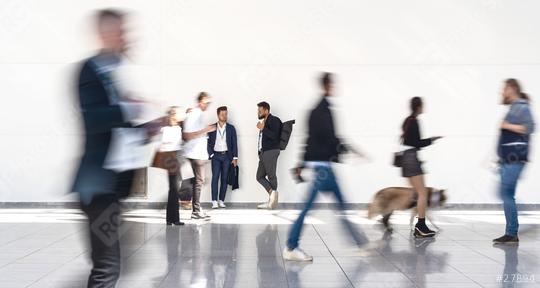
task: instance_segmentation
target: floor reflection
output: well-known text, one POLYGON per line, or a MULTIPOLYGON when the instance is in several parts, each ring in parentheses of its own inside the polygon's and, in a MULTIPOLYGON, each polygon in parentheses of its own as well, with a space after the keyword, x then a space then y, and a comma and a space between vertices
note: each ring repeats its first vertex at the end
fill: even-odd
POLYGON ((257 265, 258 281, 259 287, 264 287, 271 283, 279 282, 280 276, 285 274, 282 257, 281 259, 279 238, 278 236, 277 225, 270 224, 272 225, 266 225, 265 229, 256 236, 257 260, 257 265))
MULTIPOLYGON (((395 234, 384 234, 361 222, 354 222, 362 226, 374 244, 369 255, 359 254, 356 248, 348 245, 333 211, 318 211, 314 221, 307 223, 302 242, 306 250, 316 257, 313 263, 284 262, 281 254, 290 226, 289 218, 294 218, 294 212, 287 212, 277 215, 257 211, 221 210, 208 222, 187 221, 187 226, 164 226, 163 211, 129 211, 121 232, 122 272, 117 288, 127 287, 254 288, 289 288, 416 287, 486 287, 540 287, 536 277, 540 271, 539 235, 540 213, 532 212, 520 217, 530 225, 522 230, 519 246, 491 246, 492 236, 505 227, 496 219, 482 222, 487 213, 475 212, 447 212, 442 218, 442 231, 435 240, 409 238, 407 215, 396 215, 395 234), (478 221, 463 221, 472 218, 478 221)), ((0 212, 0 287, 86 287, 86 278, 91 267, 88 261, 88 246, 80 241, 86 237, 81 215, 67 211, 10 211, 0 212), (42 222, 24 223, 38 217, 42 222)))
POLYGON ((211 225, 211 251, 221 254, 222 255, 210 256, 209 266, 207 270, 208 274, 208 283, 207 287, 217 287, 221 288, 226 287, 234 287, 237 272, 236 269, 237 262, 238 232, 238 226, 229 224, 211 225))
POLYGON ((395 240, 393 233, 385 232, 380 242, 379 250, 384 255, 391 258, 393 264, 419 287, 426 287, 427 283, 426 279, 427 275, 434 273, 445 273, 448 267, 447 263, 448 253, 432 251, 428 248, 436 242, 436 238, 415 238, 411 233, 407 241, 408 245, 407 249, 395 251, 394 247, 403 247, 393 243, 395 240))
POLYGON ((500 279, 496 279, 501 283, 501 287, 507 288, 520 287, 517 285, 524 285, 520 283, 517 278, 521 278, 522 274, 518 273, 518 253, 519 245, 493 245, 494 248, 500 249, 504 251, 504 268, 500 276, 500 279))
POLYGON ((188 225, 179 228, 175 227, 180 233, 171 229, 167 231, 167 243, 168 263, 172 266, 169 273, 166 278, 165 283, 170 287, 234 287, 236 275, 236 254, 238 242, 238 225, 220 224, 214 224, 210 225, 188 225), (179 243, 180 251, 176 251, 179 243))

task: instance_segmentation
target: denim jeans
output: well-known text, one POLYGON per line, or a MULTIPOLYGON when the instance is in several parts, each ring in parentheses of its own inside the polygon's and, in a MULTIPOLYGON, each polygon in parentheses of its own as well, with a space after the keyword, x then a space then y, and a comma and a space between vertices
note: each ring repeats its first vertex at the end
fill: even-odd
MULTIPOLYGON (((315 169, 315 177, 304 208, 292 227, 290 231, 287 243, 287 247, 292 250, 299 246, 298 242, 301 234, 305 217, 311 208, 320 190, 321 191, 333 193, 337 201, 340 212, 345 210, 345 203, 331 166, 317 166, 315 169)), ((356 245, 359 245, 367 243, 367 238, 361 230, 357 230, 355 226, 343 216, 342 221, 345 227, 351 235, 356 245)))
POLYGON ((506 235, 517 236, 519 226, 517 209, 515 199, 516 188, 520 175, 522 172, 525 165, 522 161, 521 163, 502 164, 500 168, 500 175, 501 179, 500 190, 500 195, 503 201, 503 205, 506 222, 506 235))
POLYGON ((232 162, 226 154, 215 153, 211 160, 212 175, 211 188, 212 201, 217 201, 218 199, 224 201, 226 196, 227 188, 228 173, 232 162))

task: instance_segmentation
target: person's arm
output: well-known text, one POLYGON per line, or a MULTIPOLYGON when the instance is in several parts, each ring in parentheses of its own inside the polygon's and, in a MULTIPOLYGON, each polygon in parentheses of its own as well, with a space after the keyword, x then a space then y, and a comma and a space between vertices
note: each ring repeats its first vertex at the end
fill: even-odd
POLYGON ((420 148, 428 146, 432 144, 435 138, 431 138, 421 139, 420 136, 419 126, 417 121, 415 120, 408 120, 411 121, 408 125, 406 133, 408 137, 408 145, 410 145, 417 148, 420 148))
POLYGON ((216 131, 216 127, 214 123, 213 125, 210 125, 200 130, 192 132, 183 132, 182 136, 184 141, 185 139, 186 141, 201 137, 205 135, 210 132, 216 131))
POLYGON ((501 129, 508 130, 520 134, 529 134, 533 133, 535 128, 535 124, 530 110, 528 106, 517 107, 512 109, 511 113, 515 113, 519 122, 519 124, 510 123, 506 118, 501 125, 501 129))
POLYGON ((233 160, 237 160, 238 158, 238 147, 237 143, 238 143, 237 139, 237 135, 236 130, 234 127, 231 127, 232 135, 232 144, 233 160))
POLYGON ((527 134, 527 129, 525 125, 516 124, 512 124, 504 120, 501 126, 501 129, 507 130, 515 133, 522 134, 527 134))
POLYGON ((235 126, 231 126, 231 141, 232 139, 231 147, 233 155, 233 159, 231 163, 236 167, 238 164, 238 140, 236 136, 236 128, 233 127, 235 126))
POLYGON ((109 105, 108 97, 105 89, 97 77, 94 71, 86 64, 82 69, 78 85, 78 92, 82 114, 86 129, 86 133, 102 133, 110 131, 112 128, 123 127, 131 127, 131 124, 125 121, 122 111, 119 105, 109 105))
POLYGON ((272 140, 276 140, 280 139, 280 134, 279 136, 280 128, 280 122, 277 118, 273 117, 272 116, 271 121, 266 122, 262 131, 264 136, 269 138, 272 140))

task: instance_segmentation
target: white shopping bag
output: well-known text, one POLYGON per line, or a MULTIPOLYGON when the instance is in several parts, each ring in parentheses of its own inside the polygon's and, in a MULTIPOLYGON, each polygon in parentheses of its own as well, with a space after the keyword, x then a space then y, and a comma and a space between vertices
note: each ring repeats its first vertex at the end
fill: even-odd
POLYGON ((118 172, 142 168, 149 166, 153 158, 157 143, 153 141, 148 140, 146 128, 114 128, 112 131, 112 138, 108 153, 104 164, 104 168, 118 172))
POLYGON ((192 166, 190 161, 189 160, 184 158, 180 162, 180 180, 185 180, 189 179, 194 178, 194 174, 192 166))

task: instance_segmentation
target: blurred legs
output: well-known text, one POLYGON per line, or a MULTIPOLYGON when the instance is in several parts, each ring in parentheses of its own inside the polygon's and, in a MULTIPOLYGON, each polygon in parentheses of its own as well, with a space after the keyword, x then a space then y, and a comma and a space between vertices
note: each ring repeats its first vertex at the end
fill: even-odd
POLYGON ((117 281, 120 273, 120 256, 119 237, 118 233, 120 222, 120 212, 116 195, 108 195, 104 196, 96 196, 90 205, 83 205, 82 209, 88 217, 90 231, 91 257, 93 262, 93 266, 88 281, 88 287, 96 288, 115 287, 117 281))
POLYGON ((424 176, 422 175, 419 175, 415 176, 409 177, 409 181, 411 185, 418 195, 417 206, 418 217, 421 218, 425 218, 427 203, 427 191, 424 182, 424 176))
POLYGON ((519 226, 517 208, 515 200, 515 196, 517 184, 519 178, 522 171, 524 167, 524 163, 518 163, 516 164, 503 164, 501 167, 501 178, 500 195, 503 201, 503 205, 506 222, 506 229, 505 234, 512 236, 517 236, 519 226))
POLYGON ((192 179, 193 183, 192 192, 192 210, 194 214, 202 213, 201 212, 200 197, 201 191, 203 187, 205 178, 205 168, 206 160, 189 159, 192 165, 195 177, 192 179))
POLYGON ((168 199, 166 211, 166 222, 171 223, 175 223, 179 222, 179 215, 178 186, 178 175, 169 175, 169 186, 168 199))
MULTIPOLYGON (((340 211, 345 211, 345 203, 334 174, 332 168, 324 166, 315 167, 316 177, 313 183, 313 185, 303 210, 293 225, 289 234, 289 238, 287 242, 287 246, 289 250, 297 249, 305 217, 310 209, 311 209, 319 191, 329 191, 333 193, 336 198, 340 211)), ((354 226, 347 218, 343 218, 342 223, 353 238, 356 245, 361 245, 367 243, 367 237, 358 231, 354 226)))

